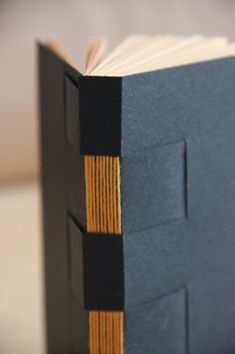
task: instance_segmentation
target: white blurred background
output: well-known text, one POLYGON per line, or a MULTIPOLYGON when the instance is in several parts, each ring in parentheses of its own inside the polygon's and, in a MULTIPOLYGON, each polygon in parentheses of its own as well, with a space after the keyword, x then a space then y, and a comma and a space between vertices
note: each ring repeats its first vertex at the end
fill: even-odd
POLYGON ((129 0, 99 0, 95 1, 83 0, 0 0, 0 173, 0 354, 44 354, 44 331, 42 306, 43 300, 41 249, 40 216, 38 180, 38 127, 37 104, 37 78, 35 40, 53 37, 70 55, 82 70, 86 46, 89 41, 100 36, 107 37, 111 48, 130 33, 159 34, 197 34, 226 36, 235 41, 235 0, 145 0, 141 1, 129 0))

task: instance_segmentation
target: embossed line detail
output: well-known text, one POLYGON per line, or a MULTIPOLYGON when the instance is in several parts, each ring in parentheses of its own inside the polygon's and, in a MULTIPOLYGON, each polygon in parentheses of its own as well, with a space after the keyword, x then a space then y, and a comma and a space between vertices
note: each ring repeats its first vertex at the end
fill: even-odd
POLYGON ((178 142, 156 147, 152 149, 141 151, 122 157, 121 181, 122 205, 122 227, 123 233, 131 233, 152 228, 167 222, 186 217, 187 199, 187 193, 186 186, 187 182, 186 151, 186 145, 184 140, 178 142))

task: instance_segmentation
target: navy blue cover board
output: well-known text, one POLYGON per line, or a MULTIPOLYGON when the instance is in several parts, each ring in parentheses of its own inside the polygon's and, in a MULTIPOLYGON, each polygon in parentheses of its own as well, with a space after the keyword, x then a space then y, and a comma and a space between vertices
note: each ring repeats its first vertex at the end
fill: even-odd
POLYGON ((235 57, 227 58, 123 77, 96 77, 82 76, 45 47, 39 45, 40 75, 42 161, 42 182, 43 190, 46 279, 47 333, 49 354, 88 354, 88 325, 86 308, 100 310, 99 305, 103 304, 104 310, 123 310, 125 314, 124 339, 124 354, 235 354, 235 129, 235 57), (121 194, 122 228, 121 242, 105 242, 102 247, 99 239, 89 242, 83 242, 86 235, 85 198, 83 155, 98 155, 121 156, 121 194), (103 247, 108 255, 116 247, 114 262, 108 272, 102 268, 110 259, 100 257, 96 252, 96 242, 100 251, 103 247), (90 280, 94 275, 92 259, 94 259, 101 284, 109 284, 109 296, 90 280), (117 282, 111 281, 113 274, 117 282))

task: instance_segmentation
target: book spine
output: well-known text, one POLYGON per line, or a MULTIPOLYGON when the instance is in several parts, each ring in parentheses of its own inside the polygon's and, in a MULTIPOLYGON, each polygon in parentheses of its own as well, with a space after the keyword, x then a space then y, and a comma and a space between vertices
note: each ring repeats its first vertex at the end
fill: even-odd
POLYGON ((83 77, 48 48, 39 44, 40 113, 41 119, 41 139, 43 214, 44 234, 46 317, 47 349, 49 354, 111 354, 123 354, 124 348, 124 292, 123 247, 121 217, 120 173, 121 137, 121 81, 117 78, 99 78, 83 77))
MULTIPOLYGON (((90 354, 124 354, 124 338, 123 279, 123 260, 121 214, 120 168, 121 124, 121 89, 120 80, 105 78, 81 78, 80 93, 80 123, 81 151, 84 156, 86 207, 86 223, 87 237, 93 238, 99 237, 112 240, 107 251, 110 255, 113 251, 115 239, 120 239, 119 255, 116 263, 120 264, 120 269, 118 265, 107 277, 115 279, 108 284, 101 279, 90 285, 94 296, 86 306, 89 310, 89 340, 90 354), (97 293, 102 293, 99 301, 94 299, 97 293), (112 295, 120 292, 121 296, 117 299, 112 295)), ((101 251, 101 256, 104 257, 105 247, 101 251)), ((115 262, 114 256, 108 262, 115 262)), ((112 267, 111 263, 107 263, 107 267, 112 267)), ((85 284, 85 299, 87 291, 85 284)), ((97 278, 97 271, 93 274, 97 278)), ((85 277, 88 270, 85 268, 85 277)), ((95 267, 94 261, 91 266, 95 267)), ((90 255, 84 257, 92 257, 90 255)))

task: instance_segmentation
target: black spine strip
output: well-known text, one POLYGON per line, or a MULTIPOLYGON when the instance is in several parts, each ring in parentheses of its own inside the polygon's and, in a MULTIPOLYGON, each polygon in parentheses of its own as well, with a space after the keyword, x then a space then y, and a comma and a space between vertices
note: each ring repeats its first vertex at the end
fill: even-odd
POLYGON ((121 235, 94 234, 89 233, 83 235, 84 272, 84 290, 85 306, 87 310, 116 311, 122 311, 124 308, 124 282, 123 259, 123 240, 121 235))
POLYGON ((121 82, 121 78, 105 77, 86 77, 79 77, 79 99, 80 103, 79 107, 80 117, 80 150, 83 155, 97 155, 120 156, 121 152, 121 91, 122 87, 121 82))

